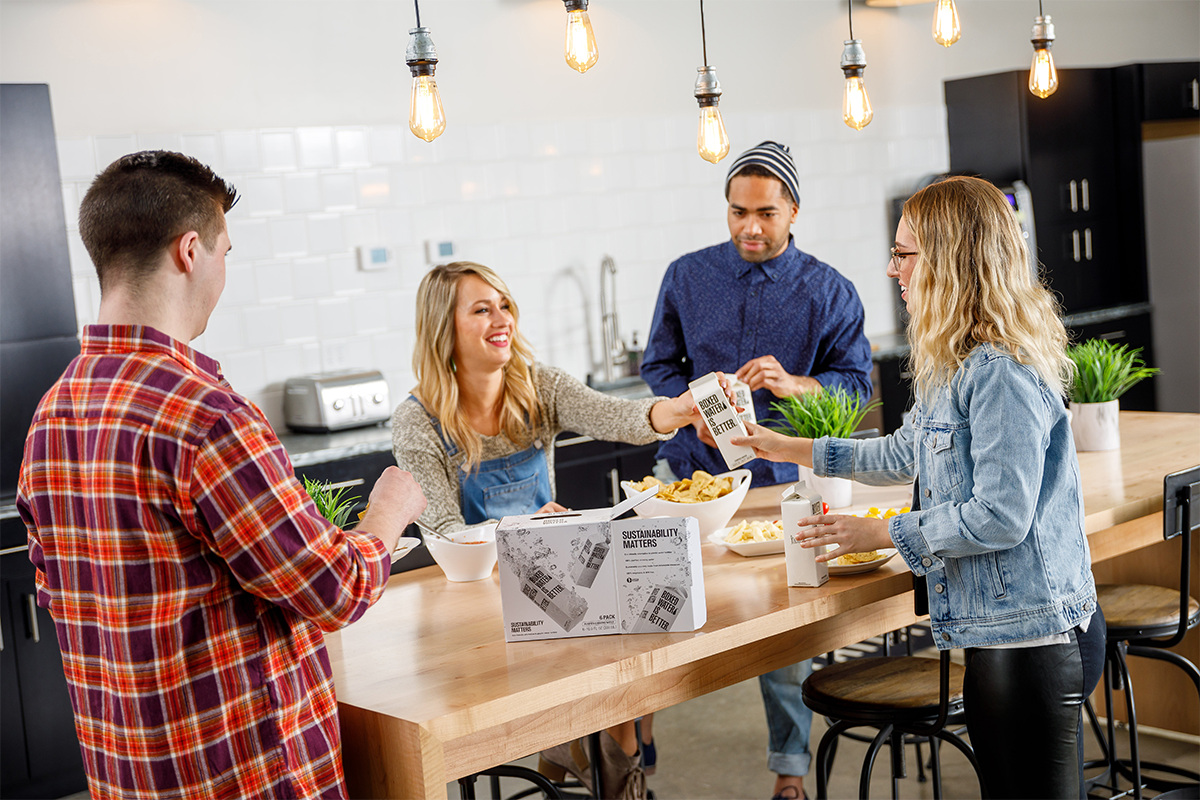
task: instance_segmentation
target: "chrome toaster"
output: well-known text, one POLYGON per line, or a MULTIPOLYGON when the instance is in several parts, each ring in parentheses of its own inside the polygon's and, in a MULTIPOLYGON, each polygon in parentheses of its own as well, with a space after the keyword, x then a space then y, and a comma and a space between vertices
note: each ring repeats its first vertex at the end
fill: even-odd
POLYGON ((285 382, 284 413, 286 426, 296 431, 322 433, 370 425, 388 420, 392 411, 388 386, 381 372, 374 370, 346 370, 290 378, 285 382))

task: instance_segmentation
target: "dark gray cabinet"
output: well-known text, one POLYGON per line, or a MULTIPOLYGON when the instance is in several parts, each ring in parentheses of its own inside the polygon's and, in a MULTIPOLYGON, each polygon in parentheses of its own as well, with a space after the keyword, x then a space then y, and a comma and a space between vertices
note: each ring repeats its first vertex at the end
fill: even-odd
POLYGON ((1052 289, 1060 295, 1065 312, 1070 313, 1145 301, 1148 296, 1144 248, 1137 249, 1141 187, 1133 185, 1126 152, 1120 148, 1113 69, 1060 69, 1058 91, 1046 99, 1036 98, 1027 89, 1027 71, 1021 70, 945 82, 951 167, 953 173, 979 175, 1001 186, 1024 180, 1032 195, 1038 254, 1052 289))
POLYGON ((559 435, 555 443, 555 463, 557 502, 569 508, 578 509, 606 508, 625 499, 618 482, 625 480, 639 480, 652 474, 659 442, 646 445, 632 445, 594 440, 588 437, 568 432, 559 435))
MULTIPOLYGON (((36 604, 35 571, 24 549, 0 555, 0 645, 0 776, 0 796, 28 798, 54 798, 85 790, 87 786, 54 624, 48 612, 36 604)), ((1 520, 3 527, 25 528, 18 517, 1 520)))

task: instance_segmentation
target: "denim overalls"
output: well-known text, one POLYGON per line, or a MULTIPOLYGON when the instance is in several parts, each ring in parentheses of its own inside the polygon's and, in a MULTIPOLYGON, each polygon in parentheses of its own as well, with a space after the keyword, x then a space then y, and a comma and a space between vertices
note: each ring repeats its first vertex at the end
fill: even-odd
MULTIPOLYGON (((471 471, 459 470, 460 504, 465 524, 476 525, 490 519, 498 520, 505 516, 533 514, 553 499, 550 484, 548 463, 542 441, 538 438, 531 446, 515 454, 481 462, 476 469, 471 471)), ((457 452, 457 446, 444 435, 439 421, 422 406, 429 418, 448 456, 453 459, 457 452)), ((408 400, 419 403, 415 397, 409 396, 408 400)))

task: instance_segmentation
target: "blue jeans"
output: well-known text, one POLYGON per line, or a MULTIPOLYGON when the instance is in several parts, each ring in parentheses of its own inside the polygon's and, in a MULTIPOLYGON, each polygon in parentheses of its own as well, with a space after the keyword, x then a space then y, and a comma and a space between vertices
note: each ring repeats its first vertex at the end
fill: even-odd
POLYGON ((801 696, 801 685, 812 672, 812 660, 807 660, 761 675, 759 679, 769 733, 768 768, 779 775, 802 776, 808 774, 812 756, 809 747, 812 712, 804 703, 801 696))

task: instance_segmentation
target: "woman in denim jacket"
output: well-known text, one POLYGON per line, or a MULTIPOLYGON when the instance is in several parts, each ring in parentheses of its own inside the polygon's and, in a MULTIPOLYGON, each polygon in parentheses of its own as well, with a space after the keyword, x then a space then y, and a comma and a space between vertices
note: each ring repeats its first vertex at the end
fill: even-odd
POLYGON ((916 483, 914 511, 885 520, 833 515, 811 517, 801 523, 815 526, 805 546, 838 545, 840 554, 895 546, 915 575, 926 577, 933 636, 938 648, 966 648, 965 713, 988 797, 1078 798, 1082 796, 1082 705, 1102 671, 1105 627, 1092 578, 1077 460, 1063 399, 1072 369, 1064 350, 1068 339, 1050 292, 1032 275, 1023 236, 1002 192, 978 178, 953 177, 924 188, 905 203, 887 274, 898 279, 911 319, 908 330, 917 401, 902 429, 877 440, 791 439, 758 427, 734 442, 752 446, 760 457, 812 466, 816 474, 849 478, 870 485, 916 483))

